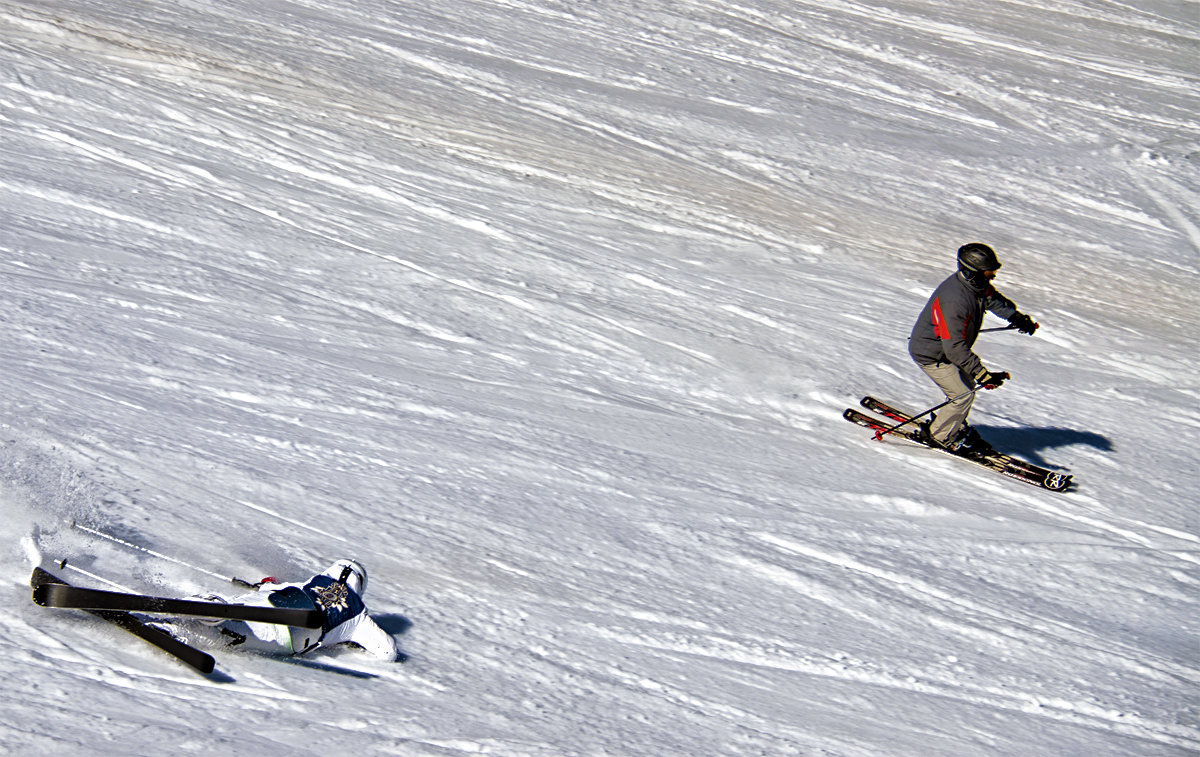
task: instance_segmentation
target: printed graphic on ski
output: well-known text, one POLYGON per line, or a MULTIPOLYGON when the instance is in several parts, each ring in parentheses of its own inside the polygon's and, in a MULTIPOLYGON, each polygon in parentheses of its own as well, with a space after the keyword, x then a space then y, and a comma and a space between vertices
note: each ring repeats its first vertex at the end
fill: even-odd
POLYGON ((871 416, 852 408, 847 409, 843 415, 849 421, 876 431, 877 438, 883 438, 888 435, 900 437, 910 442, 992 470, 1009 477, 1053 491, 1066 491, 1072 484, 1072 477, 1068 474, 1049 470, 1012 456, 997 452, 980 456, 966 456, 926 444, 918 436, 915 422, 901 425, 912 419, 910 415, 872 397, 864 397, 861 402, 863 406, 886 417, 886 421, 880 418, 871 416))
POLYGON ((96 610, 110 610, 229 619, 284 625, 305 628, 321 628, 323 620, 321 612, 316 609, 265 607, 194 600, 166 598, 70 586, 64 583, 46 583, 34 588, 33 602, 48 607, 96 610))
MULTIPOLYGON (((143 622, 127 612, 121 610, 103 609, 86 609, 86 611, 115 625, 139 637, 169 654, 201 673, 206 675, 212 673, 215 664, 212 656, 181 641, 166 631, 143 622)), ((36 596, 37 592, 47 586, 70 586, 66 582, 41 568, 35 568, 31 577, 31 586, 36 596)))

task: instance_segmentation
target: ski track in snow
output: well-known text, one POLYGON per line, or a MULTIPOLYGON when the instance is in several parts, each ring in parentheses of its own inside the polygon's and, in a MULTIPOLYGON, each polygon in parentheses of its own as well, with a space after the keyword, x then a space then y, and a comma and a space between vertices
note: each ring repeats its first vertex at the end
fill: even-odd
POLYGON ((1200 751, 1196 612, 1200 557, 1194 453, 1200 422, 1195 318, 1200 261, 1197 22, 1187 3, 802 0, 671 5, 504 0, 438 3, 104 4, 0 2, 0 324, 0 480, 13 614, 0 622, 1 750, 17 754, 189 752, 448 754, 1180 755, 1200 751), (218 649, 216 673, 197 677, 137 639, 83 613, 46 611, 27 602, 31 562, 164 593, 220 590, 211 577, 70 528, 72 519, 222 575, 295 577, 351 554, 372 571, 369 605, 411 659, 384 667, 348 649, 288 662, 218 649), (865 392, 917 405, 935 397, 903 352, 910 321, 967 237, 991 241, 1006 262, 997 285, 1042 322, 1036 338, 990 334, 978 351, 1015 379, 979 401, 973 419, 1000 447, 1076 474, 1078 490, 1055 496, 898 444, 876 444, 836 416, 865 392))

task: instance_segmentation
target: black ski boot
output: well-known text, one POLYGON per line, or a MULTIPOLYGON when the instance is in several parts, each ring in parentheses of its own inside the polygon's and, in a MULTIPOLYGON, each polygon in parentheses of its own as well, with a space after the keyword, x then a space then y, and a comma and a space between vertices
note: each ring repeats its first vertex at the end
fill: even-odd
POLYGON ((952 451, 966 457, 985 457, 995 451, 992 445, 982 438, 974 427, 964 426, 957 435, 956 444, 952 451))

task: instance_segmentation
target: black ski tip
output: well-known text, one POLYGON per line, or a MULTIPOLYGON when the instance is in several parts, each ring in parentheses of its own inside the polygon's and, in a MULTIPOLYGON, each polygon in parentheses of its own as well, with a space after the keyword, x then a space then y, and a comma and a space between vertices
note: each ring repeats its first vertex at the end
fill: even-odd
POLYGON ((212 674, 215 668, 215 660, 212 656, 205 653, 205 657, 195 660, 194 664, 190 663, 197 671, 205 675, 209 675, 212 674))

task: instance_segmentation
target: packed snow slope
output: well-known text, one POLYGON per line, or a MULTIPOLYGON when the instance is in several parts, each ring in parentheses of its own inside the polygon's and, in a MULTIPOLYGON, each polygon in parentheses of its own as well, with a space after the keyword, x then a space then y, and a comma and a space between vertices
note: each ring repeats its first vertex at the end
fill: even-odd
POLYGON ((16 754, 989 755, 1186 755, 1200 750, 1199 288, 1200 278, 1200 8, 1194 0, 684 0, 664 4, 631 0, 214 0, 0 1, 0 560, 7 611, 0 620, 0 751, 16 754), (386 666, 349 649, 314 654, 310 665, 214 648, 218 671, 201 677, 141 641, 82 612, 43 610, 28 601, 30 568, 68 558, 67 580, 176 595, 232 589, 215 575, 302 577, 345 555, 371 570, 367 603, 411 659, 386 666), (1042 324, 1036 336, 986 333, 977 348, 987 365, 1014 378, 979 400, 972 420, 1001 449, 1076 475, 1077 490, 1054 495, 921 449, 877 443, 838 416, 867 392, 920 409, 939 397, 905 354, 909 326, 962 242, 988 241, 1004 260, 997 286, 1042 324), (129 541, 125 548, 71 526, 73 521, 129 541))

